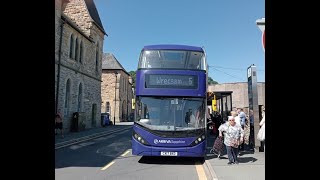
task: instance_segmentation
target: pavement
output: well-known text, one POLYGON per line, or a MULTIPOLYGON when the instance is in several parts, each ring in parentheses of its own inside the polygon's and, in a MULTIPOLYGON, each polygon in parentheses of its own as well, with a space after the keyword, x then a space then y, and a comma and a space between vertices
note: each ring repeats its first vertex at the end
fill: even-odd
POLYGON ((239 164, 228 165, 227 163, 229 162, 226 150, 224 152, 219 158, 214 154, 210 152, 216 137, 215 135, 209 134, 207 140, 208 147, 207 150, 207 156, 204 164, 208 170, 212 180, 265 180, 265 152, 260 152, 256 149, 253 151, 241 151, 238 158, 239 164))
MULTIPOLYGON (((215 154, 211 154, 210 150, 213 145, 214 141, 216 137, 209 133, 207 140, 208 147, 207 148, 207 156, 204 164, 207 176, 209 180, 265 180, 265 152, 259 152, 258 150, 252 151, 243 151, 238 158, 239 164, 227 165, 228 159, 226 151, 218 158, 215 154)), ((89 140, 117 132, 132 128, 133 122, 120 122, 115 125, 111 125, 104 127, 87 129, 82 131, 65 133, 63 139, 60 134, 55 136, 55 149, 57 149, 89 140)))

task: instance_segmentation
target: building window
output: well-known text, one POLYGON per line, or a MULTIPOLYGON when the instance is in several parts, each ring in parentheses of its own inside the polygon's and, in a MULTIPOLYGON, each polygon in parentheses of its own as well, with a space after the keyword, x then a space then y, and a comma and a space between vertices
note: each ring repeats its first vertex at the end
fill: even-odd
POLYGON ((125 91, 127 94, 128 81, 128 79, 126 79, 125 82, 125 91))
POLYGON ((124 84, 125 80, 124 82, 124 77, 122 77, 122 93, 124 90, 124 84))
POLYGON ((82 106, 82 85, 80 82, 79 86, 78 95, 78 112, 81 112, 82 106))
POLYGON ((70 85, 71 87, 70 83, 70 79, 68 79, 66 85, 65 98, 64 111, 65 115, 68 115, 69 106, 70 102, 70 85))
POLYGON ((80 58, 79 59, 80 63, 82 63, 83 55, 83 43, 81 40, 80 47, 80 58))
POLYGON ((122 77, 121 80, 121 84, 122 92, 124 92, 124 77, 122 77))
POLYGON ((95 70, 98 71, 98 67, 99 53, 99 45, 98 43, 96 50, 96 57, 95 70))
POLYGON ((111 111, 110 110, 110 102, 106 102, 106 113, 109 113, 109 115, 111 111))
POLYGON ((76 44, 75 49, 75 60, 78 61, 79 59, 79 53, 78 55, 79 51, 79 45, 78 38, 76 38, 75 44, 76 42, 75 46, 76 44))
POLYGON ((72 58, 73 58, 73 42, 74 40, 73 33, 70 38, 70 44, 69 57, 72 58))

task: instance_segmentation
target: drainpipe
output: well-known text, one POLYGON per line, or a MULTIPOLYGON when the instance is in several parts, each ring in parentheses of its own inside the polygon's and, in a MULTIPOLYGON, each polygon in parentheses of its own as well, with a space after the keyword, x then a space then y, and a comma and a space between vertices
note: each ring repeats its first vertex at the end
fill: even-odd
POLYGON ((116 111, 117 107, 116 109, 116 92, 117 80, 117 76, 118 72, 116 70, 115 73, 115 101, 114 106, 115 104, 114 109, 114 124, 112 125, 115 125, 115 121, 116 111))
POLYGON ((60 35, 59 50, 59 55, 58 66, 57 81, 56 99, 55 109, 55 113, 57 113, 58 109, 58 102, 59 96, 58 98, 59 92, 60 76, 61 59, 62 53, 62 42, 63 30, 63 26, 65 22, 63 19, 62 22, 60 31, 60 35))
MULTIPOLYGON (((126 81, 126 88, 127 86, 126 90, 125 88, 127 96, 126 100, 127 104, 126 111, 127 109, 126 116, 126 121, 130 120, 129 119, 129 115, 128 117, 129 113, 129 109, 128 104, 129 106, 128 95, 128 81, 126 81)), ((129 78, 128 79, 129 81, 129 78)))

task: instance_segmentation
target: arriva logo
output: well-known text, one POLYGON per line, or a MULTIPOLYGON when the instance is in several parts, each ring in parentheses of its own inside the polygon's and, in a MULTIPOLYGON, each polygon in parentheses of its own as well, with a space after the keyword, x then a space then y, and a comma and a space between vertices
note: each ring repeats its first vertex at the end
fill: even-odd
POLYGON ((179 140, 174 141, 176 140, 162 140, 154 139, 154 144, 163 143, 170 143, 168 144, 173 143, 173 144, 180 143, 185 143, 185 141, 179 140))

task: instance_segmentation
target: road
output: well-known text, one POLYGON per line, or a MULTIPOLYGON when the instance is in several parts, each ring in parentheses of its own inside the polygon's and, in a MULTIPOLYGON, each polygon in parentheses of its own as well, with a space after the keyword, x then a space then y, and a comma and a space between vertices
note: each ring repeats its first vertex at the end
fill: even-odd
POLYGON ((199 159, 193 158, 161 157, 147 157, 135 156, 131 154, 131 139, 132 129, 122 131, 75 145, 55 150, 55 179, 58 180, 135 180, 185 180, 203 180, 207 179, 203 164, 205 162, 200 162, 199 159))

